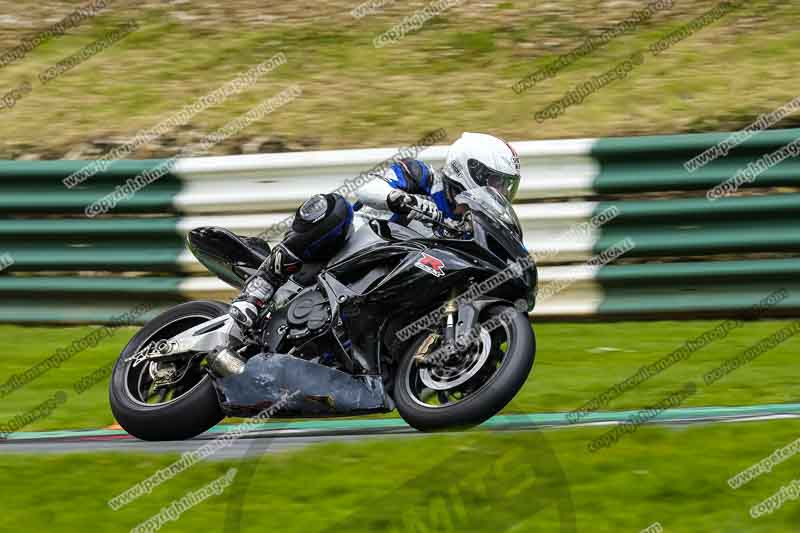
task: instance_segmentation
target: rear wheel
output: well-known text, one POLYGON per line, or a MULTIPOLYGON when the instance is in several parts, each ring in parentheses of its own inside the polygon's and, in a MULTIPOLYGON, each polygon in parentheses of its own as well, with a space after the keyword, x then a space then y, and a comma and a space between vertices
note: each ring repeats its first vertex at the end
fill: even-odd
POLYGON ((486 309, 480 317, 481 327, 477 340, 463 350, 446 357, 428 357, 419 362, 415 356, 427 338, 425 334, 411 344, 401 361, 395 376, 394 399, 400 414, 409 425, 423 431, 429 431, 478 425, 493 416, 509 403, 524 384, 532 368, 535 355, 535 338, 527 316, 509 305, 501 304, 486 309), (501 324, 492 330, 485 325, 493 318, 501 324))
POLYGON ((110 405, 115 418, 124 429, 137 438, 150 441, 181 440, 196 436, 211 428, 224 418, 211 378, 205 368, 205 358, 203 353, 187 361, 164 364, 151 361, 135 362, 130 358, 148 345, 155 346, 159 341, 168 339, 199 324, 227 313, 229 305, 220 302, 198 301, 179 305, 159 315, 144 326, 129 342, 121 354, 113 370, 110 385, 110 405))

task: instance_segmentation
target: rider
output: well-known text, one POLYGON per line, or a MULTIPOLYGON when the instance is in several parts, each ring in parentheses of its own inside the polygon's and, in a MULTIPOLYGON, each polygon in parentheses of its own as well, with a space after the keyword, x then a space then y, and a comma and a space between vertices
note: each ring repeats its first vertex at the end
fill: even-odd
MULTIPOLYGON (((485 186, 493 187, 510 200, 514 199, 520 180, 520 166, 518 154, 507 142, 488 134, 465 133, 449 148, 444 168, 438 174, 421 160, 405 159, 391 165, 380 179, 374 179, 357 191, 357 209, 363 207, 390 215, 392 221, 409 222, 424 216, 440 221, 444 218, 459 218, 455 211, 455 196, 464 190, 485 186)), ((238 322, 244 332, 250 329, 277 289, 294 273, 298 272, 305 261, 323 261, 330 258, 340 249, 352 230, 354 210, 350 203, 339 194, 319 194, 309 199, 297 209, 292 226, 280 244, 276 245, 256 273, 247 282, 242 292, 232 303, 229 312, 231 317, 238 322)))

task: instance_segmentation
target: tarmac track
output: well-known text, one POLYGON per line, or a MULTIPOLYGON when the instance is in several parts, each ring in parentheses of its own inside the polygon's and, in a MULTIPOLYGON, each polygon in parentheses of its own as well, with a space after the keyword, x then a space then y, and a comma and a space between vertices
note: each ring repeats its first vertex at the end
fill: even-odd
MULTIPOLYGON (((429 434, 418 432, 399 419, 340 419, 292 422, 275 422, 253 425, 252 429, 212 456, 216 460, 240 458, 245 455, 255 439, 269 441, 269 445, 259 446, 266 453, 286 452, 319 443, 357 441, 369 438, 421 438, 429 434)), ((222 424, 191 440, 166 442, 148 442, 137 440, 121 430, 113 429, 14 433, 0 443, 0 453, 66 453, 99 452, 136 453, 182 453, 194 450, 233 427, 222 424)), ((676 408, 663 411, 646 424, 673 425, 721 423, 735 423, 792 418, 800 418, 800 403, 737 407, 676 408)), ((639 411, 609 411, 592 413, 576 424, 570 423, 565 413, 513 414, 495 416, 474 431, 524 431, 536 429, 556 430, 576 427, 597 426, 610 426, 623 423, 639 411)))

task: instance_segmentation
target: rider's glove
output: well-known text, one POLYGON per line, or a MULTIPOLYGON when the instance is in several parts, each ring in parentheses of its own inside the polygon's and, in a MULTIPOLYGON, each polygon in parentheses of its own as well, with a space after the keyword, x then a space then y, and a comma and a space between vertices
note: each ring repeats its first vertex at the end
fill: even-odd
POLYGON ((423 219, 421 220, 430 219, 440 223, 444 218, 443 214, 438 208, 434 202, 424 195, 412 195, 399 190, 394 190, 387 196, 387 204, 390 210, 394 213, 407 216, 408 220, 423 219))

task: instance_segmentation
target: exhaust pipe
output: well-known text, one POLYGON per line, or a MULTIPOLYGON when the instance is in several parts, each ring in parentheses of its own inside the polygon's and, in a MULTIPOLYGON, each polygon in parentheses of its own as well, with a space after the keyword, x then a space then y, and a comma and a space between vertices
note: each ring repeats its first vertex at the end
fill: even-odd
POLYGON ((225 377, 233 375, 240 374, 245 371, 246 361, 236 353, 226 347, 211 353, 207 356, 207 361, 212 371, 220 377, 225 377))

